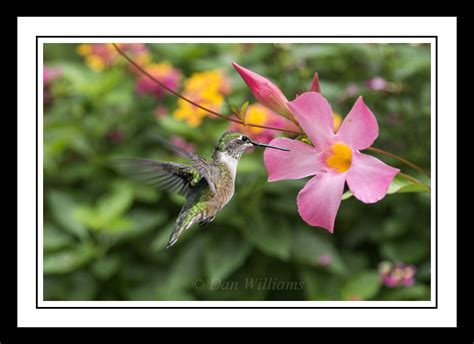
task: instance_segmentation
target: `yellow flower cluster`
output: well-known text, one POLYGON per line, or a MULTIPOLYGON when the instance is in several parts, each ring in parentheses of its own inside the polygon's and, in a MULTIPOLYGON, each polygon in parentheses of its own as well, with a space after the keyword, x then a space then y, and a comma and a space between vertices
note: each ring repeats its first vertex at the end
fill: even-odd
MULTIPOLYGON (((219 111, 224 102, 224 95, 228 94, 229 90, 229 82, 226 76, 221 72, 217 70, 194 73, 184 83, 183 95, 187 98, 201 105, 214 111, 219 111)), ((173 116, 178 120, 187 122, 190 127, 196 127, 200 125, 204 117, 205 117, 209 114, 205 111, 196 107, 189 103, 179 98, 178 103, 178 108, 173 112, 173 116)))
MULTIPOLYGON (((246 114, 246 122, 259 125, 263 125, 267 124, 268 120, 271 115, 271 111, 262 105, 260 104, 249 105, 246 114)), ((251 126, 245 127, 245 128, 249 133, 258 134, 265 130, 263 128, 255 127, 251 126)))

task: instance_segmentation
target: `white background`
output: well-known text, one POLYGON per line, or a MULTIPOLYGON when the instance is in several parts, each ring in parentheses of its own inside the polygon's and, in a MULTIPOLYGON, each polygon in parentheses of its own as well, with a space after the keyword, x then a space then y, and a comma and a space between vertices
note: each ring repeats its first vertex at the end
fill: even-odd
MULTIPOLYGON (((18 326, 456 326, 456 164, 456 22, 454 18, 92 18, 19 18, 18 23, 18 104, 19 190, 18 237, 18 326), (438 145, 439 211, 438 284, 439 301, 436 309, 192 309, 35 309, 35 194, 30 190, 35 190, 35 44, 37 35, 273 35, 302 35, 306 36, 347 35, 438 35, 439 82, 438 145)), ((196 303, 158 302, 113 303, 120 306, 306 306, 372 307, 377 306, 431 306, 433 302, 287 302, 283 303, 215 302, 196 303)), ((428 39, 328 39, 311 39, 311 41, 328 42, 411 42, 416 41, 433 42, 428 39)), ((41 301, 39 306, 111 306, 111 303, 54 303, 41 301)), ((42 164, 41 160, 42 144, 42 121, 39 125, 39 199, 42 200, 42 164)), ((435 179, 434 131, 432 132, 432 174, 435 179)), ((432 95, 432 124, 434 129, 435 107, 432 95)), ((434 77, 435 53, 433 48, 432 55, 432 74, 434 77)), ((41 203, 39 213, 40 235, 42 220, 41 203)), ((41 68, 38 89, 42 90, 41 68)), ((53 41, 67 42, 71 40, 62 38, 53 41)), ((116 39, 102 39, 107 42, 122 40, 116 39)), ((92 41, 92 39, 78 39, 75 41, 92 41)), ((40 106, 39 121, 43 117, 40 106)), ((146 38, 141 41, 159 41, 146 38)), ((432 280, 436 280, 433 267, 432 280)), ((42 294, 42 286, 40 282, 40 299, 42 294)), ((433 76, 432 87, 433 92, 435 80, 433 76)), ((42 254, 39 249, 40 265, 42 254)), ((202 42, 211 39, 197 39, 202 42)), ((431 218, 434 225, 434 211, 431 218)), ((275 40, 261 39, 266 42, 275 40)), ((39 243, 42 248, 41 234, 39 243)))

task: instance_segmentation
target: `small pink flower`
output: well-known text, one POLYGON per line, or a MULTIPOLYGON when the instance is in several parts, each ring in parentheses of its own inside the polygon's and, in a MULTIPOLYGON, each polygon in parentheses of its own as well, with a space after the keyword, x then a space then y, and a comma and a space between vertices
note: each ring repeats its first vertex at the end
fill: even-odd
POLYGON ((46 86, 52 81, 60 77, 62 74, 63 73, 61 68, 57 67, 50 67, 44 66, 43 69, 43 85, 46 86))
POLYGON ((330 255, 326 254, 321 254, 317 259, 317 264, 321 266, 325 267, 330 265, 332 261, 332 257, 330 255))
POLYGON ((348 84, 345 90, 346 95, 350 97, 354 96, 359 93, 359 88, 356 83, 351 83, 349 84, 348 84))
POLYGON ((158 105, 154 110, 155 119, 156 118, 160 118, 165 116, 169 114, 169 110, 164 106, 162 105, 158 105))
POLYGON ((174 144, 176 146, 186 151, 191 152, 195 152, 196 150, 196 145, 193 144, 188 142, 184 139, 182 137, 176 136, 172 136, 170 140, 170 142, 174 144))
POLYGON ((393 288, 399 285, 399 281, 396 277, 391 275, 388 275, 384 277, 382 281, 385 286, 393 288))
POLYGON ((406 286, 410 286, 414 284, 415 283, 415 279, 413 277, 409 278, 403 278, 402 283, 401 281, 402 285, 406 286))
POLYGON ((340 205, 346 181, 354 196, 365 203, 373 203, 382 199, 385 195, 392 180, 399 170, 389 166, 374 157, 359 152, 371 146, 378 135, 378 125, 375 117, 360 96, 336 133, 334 133, 334 122, 331 107, 325 98, 316 92, 306 92, 288 104, 302 128, 315 146, 308 145, 300 141, 284 138, 277 138, 271 141, 271 145, 289 149, 289 152, 266 149, 264 155, 265 166, 269 174, 268 181, 270 182, 288 179, 299 179, 309 176, 313 176, 299 193, 297 199, 297 203, 299 214, 309 225, 322 227, 333 233, 336 215, 340 205))
POLYGON ((379 76, 375 77, 366 81, 367 87, 372 90, 377 91, 383 91, 388 89, 389 85, 389 84, 386 80, 379 76))
POLYGON ((408 265, 401 263, 392 263, 384 261, 379 264, 378 270, 381 282, 386 286, 391 288, 395 287, 406 286, 412 286, 415 282, 416 267, 412 265, 408 265))
POLYGON ((62 76, 63 72, 61 68, 55 67, 51 67, 43 66, 43 102, 44 104, 48 104, 51 102, 52 98, 50 91, 50 87, 51 82, 57 79, 62 76))
MULTIPOLYGON (((178 89, 181 76, 180 71, 174 68, 168 63, 160 63, 158 64, 150 64, 146 69, 150 74, 170 88, 174 90, 178 89)), ((161 98, 166 91, 147 76, 143 74, 140 74, 137 79, 136 90, 138 94, 149 94, 153 95, 157 98, 161 98)))
POLYGON ((278 114, 288 119, 293 119, 294 117, 288 105, 288 100, 282 92, 276 85, 266 78, 252 71, 241 66, 236 63, 231 63, 246 83, 257 100, 263 105, 278 114))

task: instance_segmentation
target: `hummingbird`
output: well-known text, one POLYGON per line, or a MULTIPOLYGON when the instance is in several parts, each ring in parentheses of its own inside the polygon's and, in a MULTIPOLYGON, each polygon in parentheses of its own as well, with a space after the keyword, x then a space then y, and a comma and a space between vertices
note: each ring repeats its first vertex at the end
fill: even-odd
POLYGON ((159 141, 172 150, 189 160, 189 164, 185 164, 173 162, 167 162, 138 158, 124 159, 120 160, 127 169, 128 174, 136 179, 144 180, 166 191, 179 193, 185 197, 185 202, 179 213, 168 242, 167 248, 173 246, 184 232, 188 230, 193 224, 197 223, 203 228, 213 221, 218 212, 230 201, 234 194, 237 165, 243 153, 252 147, 264 147, 286 151, 290 150, 254 141, 240 132, 228 131, 223 134, 218 141, 213 152, 211 159, 206 159, 194 153, 186 151, 159 137, 159 141))

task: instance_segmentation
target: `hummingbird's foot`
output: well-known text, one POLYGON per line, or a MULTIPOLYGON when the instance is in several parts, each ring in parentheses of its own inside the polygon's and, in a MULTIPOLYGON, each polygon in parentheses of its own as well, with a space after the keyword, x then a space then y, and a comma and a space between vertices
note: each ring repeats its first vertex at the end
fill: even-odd
POLYGON ((204 220, 199 222, 199 226, 200 228, 204 228, 206 227, 214 220, 215 216, 211 216, 213 217, 210 217, 204 220))

